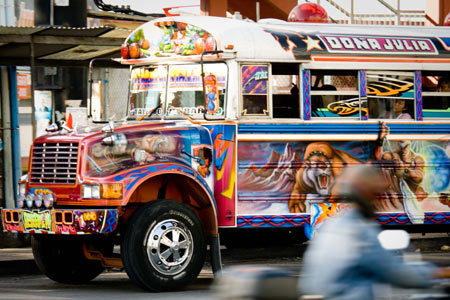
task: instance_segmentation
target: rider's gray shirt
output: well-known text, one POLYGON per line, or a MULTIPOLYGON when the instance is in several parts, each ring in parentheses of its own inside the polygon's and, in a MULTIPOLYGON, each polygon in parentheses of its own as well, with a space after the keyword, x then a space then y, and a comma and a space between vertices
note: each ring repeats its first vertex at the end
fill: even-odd
POLYGON ((429 264, 412 265, 406 264, 391 252, 382 248, 377 237, 380 231, 378 224, 364 217, 361 213, 354 209, 348 211, 339 216, 329 219, 320 229, 318 233, 312 240, 304 256, 304 266, 299 284, 300 294, 307 294, 322 295, 329 299, 353 299, 357 300, 366 299, 374 299, 374 283, 388 283, 400 287, 425 288, 431 285, 431 274, 436 267, 429 264))

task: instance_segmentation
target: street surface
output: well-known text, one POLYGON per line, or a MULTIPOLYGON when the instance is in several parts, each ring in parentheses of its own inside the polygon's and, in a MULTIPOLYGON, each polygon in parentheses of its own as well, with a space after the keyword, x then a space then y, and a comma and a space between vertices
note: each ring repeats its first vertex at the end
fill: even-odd
POLYGON ((128 278, 125 272, 114 272, 112 273, 104 273, 89 284, 79 285, 68 285, 56 283, 41 275, 32 275, 0 279, 0 299, 44 299, 48 300, 53 299, 106 299, 110 300, 123 299, 132 299, 136 300, 141 299, 172 299, 176 300, 187 299, 212 299, 212 294, 209 290, 212 280, 212 276, 202 274, 196 282, 183 291, 154 294, 150 294, 135 286, 128 278))
MULTIPOLYGON (((125 272, 117 271, 106 272, 88 284, 80 285, 69 285, 57 283, 40 274, 33 262, 30 249, 0 249, 0 273, 0 299, 7 299, 11 300, 20 299, 35 300, 72 299, 103 299, 107 300, 126 299, 138 300, 143 299, 185 300, 193 299, 197 300, 208 299, 214 299, 214 294, 211 290, 213 278, 209 263, 206 264, 198 279, 183 290, 164 293, 148 293, 133 284, 128 278, 125 272), (15 261, 5 261, 9 258, 15 261)), ((268 266, 283 267, 297 271, 301 266, 301 255, 306 246, 301 244, 293 247, 281 247, 223 250, 223 262, 225 267, 240 264, 256 264, 268 266)), ((449 239, 443 239, 416 242, 414 248, 420 248, 422 253, 412 251, 413 256, 421 256, 422 260, 430 261, 443 266, 450 266, 450 252, 443 252, 438 249, 449 239)))
MULTIPOLYGON (((197 300, 212 299, 214 295, 210 288, 213 282, 213 277, 210 265, 206 264, 199 277, 193 284, 180 291, 161 293, 149 293, 142 290, 129 280, 125 272, 115 271, 105 272, 89 284, 77 285, 70 285, 57 283, 40 274, 33 262, 30 249, 0 249, 0 266, 7 266, 8 270, 0 270, 0 299, 14 300, 19 299, 35 300, 72 299, 103 299, 107 300, 126 299, 138 300, 143 299, 185 300, 193 299, 197 300), (9 261, 5 261, 8 257, 14 260, 14 264, 22 268, 21 272, 15 269, 9 261)), ((223 262, 226 267, 243 263, 248 264, 264 264, 268 263, 272 266, 283 266, 295 269, 300 269, 300 256, 305 246, 282 248, 278 247, 266 248, 223 250, 223 262)))

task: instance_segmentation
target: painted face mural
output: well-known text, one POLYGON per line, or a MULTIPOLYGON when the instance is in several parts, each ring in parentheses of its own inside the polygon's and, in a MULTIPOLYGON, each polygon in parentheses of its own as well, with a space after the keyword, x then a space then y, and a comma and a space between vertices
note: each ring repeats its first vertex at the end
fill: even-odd
POLYGON ((200 146, 196 146, 193 150, 194 157, 198 158, 196 160, 197 164, 196 169, 202 177, 206 178, 210 176, 211 174, 211 166, 213 158, 212 155, 212 151, 210 147, 200 146))
POLYGON ((112 174, 125 169, 147 164, 151 163, 158 160, 163 160, 169 157, 181 157, 181 151, 185 146, 186 139, 183 139, 182 133, 175 131, 167 131, 163 132, 147 131, 134 133, 134 132, 117 133, 113 134, 114 144, 110 146, 103 144, 101 138, 95 140, 90 143, 88 148, 87 165, 87 174, 91 176, 103 176, 112 174))
POLYGON ((270 214, 309 213, 311 204, 327 202, 345 202, 345 199, 338 199, 336 192, 339 183, 346 179, 341 177, 346 166, 357 164, 373 164, 381 169, 385 182, 386 189, 381 191, 374 204, 377 212, 406 212, 412 223, 423 223, 425 212, 450 211, 450 153, 447 141, 391 141, 385 140, 388 128, 384 125, 377 141, 347 141, 313 142, 305 141, 283 142, 239 142, 238 197, 238 214, 270 214))

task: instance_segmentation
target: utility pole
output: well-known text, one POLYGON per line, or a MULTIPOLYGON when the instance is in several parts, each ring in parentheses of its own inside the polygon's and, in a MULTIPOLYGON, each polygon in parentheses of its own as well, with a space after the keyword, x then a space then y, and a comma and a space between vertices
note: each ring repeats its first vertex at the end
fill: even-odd
POLYGON ((256 22, 258 22, 260 18, 260 2, 258 1, 256 1, 256 22))
POLYGON ((354 0, 351 0, 351 24, 354 24, 354 20, 355 22, 354 17, 354 0))
POLYGON ((13 161, 12 137, 11 122, 10 99, 9 87, 8 70, 6 66, 0 67, 1 90, 2 122, 3 132, 3 136, 2 140, 3 144, 3 191, 5 203, 5 207, 11 208, 15 207, 14 182, 13 170, 11 162, 13 161))
POLYGON ((50 26, 54 26, 54 0, 49 0, 50 2, 50 26))

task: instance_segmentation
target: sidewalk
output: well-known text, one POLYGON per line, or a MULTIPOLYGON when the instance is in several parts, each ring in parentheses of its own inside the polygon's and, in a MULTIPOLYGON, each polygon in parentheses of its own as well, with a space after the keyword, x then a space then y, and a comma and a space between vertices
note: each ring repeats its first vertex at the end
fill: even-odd
POLYGON ((37 267, 34 261, 32 252, 31 248, 7 248, 3 249, 0 249, 0 278, 3 277, 40 274, 40 272, 37 267))

